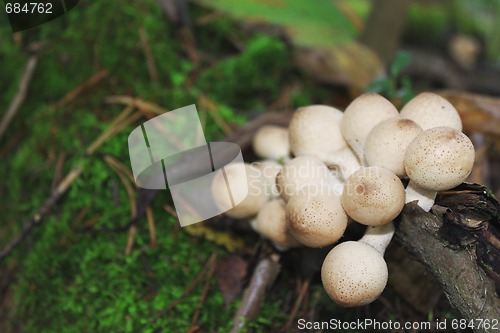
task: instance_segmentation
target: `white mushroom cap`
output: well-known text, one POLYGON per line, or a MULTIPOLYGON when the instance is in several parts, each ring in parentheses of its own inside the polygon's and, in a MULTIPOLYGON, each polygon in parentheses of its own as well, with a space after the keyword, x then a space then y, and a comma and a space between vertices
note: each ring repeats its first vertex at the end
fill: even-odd
POLYGON ((304 155, 317 157, 322 160, 324 156, 333 154, 347 146, 347 145, 340 131, 340 124, 343 114, 340 110, 329 106, 321 105, 311 105, 313 106, 301 107, 295 111, 289 125, 289 137, 291 149, 295 156, 302 156, 304 155))
POLYGON ((346 182, 341 199, 342 206, 349 217, 361 224, 372 226, 382 225, 390 222, 399 215, 403 208, 405 203, 405 189, 400 179, 392 172, 387 169, 378 167, 364 167, 353 174, 346 182))
POLYGON ((388 169, 400 177, 406 176, 406 172, 404 166, 404 158, 407 148, 411 142, 422 130, 420 126, 410 119, 403 119, 399 117, 394 117, 381 122, 372 129, 367 138, 364 151, 367 165, 383 167, 388 169))
POLYGON ((286 218, 285 210, 286 204, 283 199, 276 199, 268 202, 263 205, 256 217, 251 223, 253 229, 265 238, 266 238, 273 242, 278 249, 285 250, 294 247, 300 246, 300 244, 291 234, 288 228, 286 218))
POLYGON ((233 197, 240 197, 245 196, 245 192, 248 192, 243 200, 238 204, 224 213, 234 218, 246 218, 256 215, 262 206, 270 199, 270 195, 266 189, 265 181, 260 170, 254 166, 244 163, 244 168, 241 168, 241 163, 234 163, 224 167, 224 173, 221 172, 214 177, 211 188, 214 201, 218 207, 224 208, 232 206, 228 192, 228 184, 233 197), (224 175, 227 177, 227 184, 224 175))
POLYGON ((278 198, 280 195, 279 191, 276 185, 276 177, 278 173, 282 170, 282 165, 277 162, 273 160, 268 159, 268 160, 259 161, 252 164, 254 166, 260 171, 265 183, 266 195, 270 195, 272 199, 278 198))
POLYGON ((298 193, 291 197, 286 206, 286 214, 289 228, 293 236, 301 243, 307 246, 316 248, 326 246, 332 244, 342 237, 347 225, 348 218, 343 209, 340 202, 340 196, 334 194, 328 186, 318 188, 317 186, 307 186, 298 193))
POLYGON ((360 161, 356 155, 349 146, 347 146, 333 154, 325 155, 321 160, 330 168, 335 169, 340 171, 339 177, 344 181, 351 175, 361 167, 360 161))
POLYGON ((407 174, 413 183, 426 190, 437 191, 447 190, 457 186, 463 182, 471 172, 474 163, 475 155, 474 146, 468 137, 458 130, 448 127, 436 127, 424 131, 417 136, 411 143, 406 151, 404 163, 407 174))
POLYGON ((284 159, 288 159, 290 154, 290 146, 288 136, 288 129, 282 127, 271 125, 264 125, 255 134, 252 141, 252 146, 255 153, 260 158, 277 160, 284 159))
POLYGON ((352 101, 345 111, 340 126, 341 131, 344 138, 363 164, 365 164, 364 155, 364 146, 369 133, 377 124, 389 118, 396 117, 400 114, 392 103, 380 95, 372 93, 365 93, 352 101))
POLYGON ((428 92, 423 92, 415 97, 406 104, 401 111, 400 116, 414 121, 424 130, 436 127, 446 126, 454 128, 458 131, 462 131, 462 124, 460 116, 454 106, 444 98, 436 94, 428 92))
POLYGON ((299 192, 302 187, 309 185, 315 185, 327 183, 328 169, 318 158, 310 156, 299 156, 285 163, 281 171, 276 175, 276 185, 281 196, 286 202, 292 196, 299 192))
POLYGON ((386 286, 388 277, 388 271, 386 263, 379 252, 369 245, 359 242, 349 241, 340 244, 333 248, 325 258, 321 271, 321 277, 324 289, 331 298, 338 304, 342 306, 349 307, 359 306, 368 304, 377 299, 386 286))

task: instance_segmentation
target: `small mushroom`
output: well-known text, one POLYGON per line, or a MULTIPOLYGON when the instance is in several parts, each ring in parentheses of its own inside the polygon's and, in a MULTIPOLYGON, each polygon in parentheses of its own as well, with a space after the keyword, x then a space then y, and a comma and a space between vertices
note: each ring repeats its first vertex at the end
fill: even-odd
POLYGON ((318 158, 310 156, 298 156, 284 164, 283 167, 276 177, 276 185, 281 197, 287 201, 303 187, 309 185, 327 184, 328 180, 328 169, 318 158))
POLYGON ((349 217, 359 223, 370 226, 382 225, 390 222, 399 215, 403 208, 405 203, 405 189, 400 179, 394 173, 387 169, 379 167, 364 167, 359 170, 349 177, 345 184, 341 199, 342 206, 349 217))
POLYGON ((271 125, 264 125, 255 134, 252 141, 252 146, 255 153, 260 158, 276 160, 288 160, 290 157, 290 146, 288 136, 288 129, 282 127, 271 125))
POLYGON ((467 178, 471 171, 474 163, 475 155, 474 146, 468 137, 458 130, 448 127, 442 126, 429 129, 422 132, 413 140, 406 151, 404 163, 410 182, 406 190, 406 203, 418 200, 418 205, 426 211, 430 210, 434 202, 437 191, 442 191, 450 189, 459 185, 467 178))
POLYGON ((257 215, 256 218, 251 221, 252 228, 262 236, 270 240, 278 250, 284 251, 290 248, 302 245, 292 236, 290 231, 287 226, 286 215, 285 211, 286 205, 285 201, 282 199, 275 199, 264 204, 257 215))
POLYGON ((307 246, 317 248, 326 246, 332 244, 342 237, 347 225, 348 218, 341 205, 340 196, 333 193, 328 185, 320 187, 315 185, 302 188, 300 192, 291 197, 286 206, 286 214, 289 228, 293 236, 301 243, 307 246))
POLYGON ((289 137, 292 153, 296 156, 312 156, 318 158, 329 167, 339 167, 344 179, 359 168, 360 164, 356 156, 349 148, 340 131, 340 125, 343 115, 341 111, 333 107, 322 105, 313 105, 300 108, 294 113, 289 126, 289 137))
POLYGON ((340 126, 341 131, 344 138, 360 160, 362 165, 366 165, 364 154, 365 143, 369 133, 378 123, 390 118, 399 116, 399 113, 392 103, 380 95, 372 93, 366 93, 353 100, 345 110, 340 126))
POLYGON ((394 173, 399 177, 406 177, 406 172, 404 166, 404 158, 406 150, 411 142, 422 130, 420 126, 410 119, 403 119, 399 117, 394 117, 381 122, 372 129, 367 138, 364 151, 367 165, 383 167, 388 169, 394 173))
POLYGON ((391 223, 375 227, 369 227, 363 237, 358 241, 348 241, 335 246, 326 257, 322 265, 321 274, 322 283, 325 290, 335 303, 345 307, 352 307, 365 305, 370 303, 377 299, 383 291, 387 283, 388 277, 388 269, 383 254, 394 233, 394 225, 391 223))
POLYGON ((279 191, 276 185, 276 177, 278 173, 282 170, 282 166, 274 160, 268 159, 253 163, 251 164, 259 170, 264 180, 266 195, 268 195, 273 199, 278 198, 280 195, 279 191))
POLYGON ((424 131, 431 128, 445 126, 453 128, 458 131, 462 131, 462 122, 459 114, 453 105, 446 99, 436 94, 428 92, 423 92, 412 99, 404 106, 400 113, 401 118, 411 119, 419 125, 424 131))
POLYGON ((240 219, 251 217, 256 215, 260 209, 271 197, 269 191, 266 190, 266 183, 259 169, 252 165, 244 163, 244 168, 241 168, 241 163, 233 163, 223 168, 223 172, 219 172, 213 179, 211 187, 212 194, 215 204, 222 209, 232 207, 224 212, 229 216, 240 219), (232 197, 245 197, 240 203, 233 207, 232 206, 232 197))

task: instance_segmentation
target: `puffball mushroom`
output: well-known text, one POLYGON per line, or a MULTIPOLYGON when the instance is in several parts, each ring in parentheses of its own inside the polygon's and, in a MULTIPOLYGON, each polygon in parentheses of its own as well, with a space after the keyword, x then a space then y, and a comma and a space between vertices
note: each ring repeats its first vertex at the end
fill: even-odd
POLYGON ((447 126, 453 128, 458 131, 462 131, 462 122, 459 114, 453 105, 446 99, 436 94, 429 92, 423 92, 412 99, 404 106, 400 113, 401 118, 410 119, 414 121, 424 130, 425 130, 435 127, 447 126))
POLYGON ((275 199, 264 204, 257 215, 256 218, 251 221, 252 228, 262 236, 270 240, 278 250, 284 251, 290 248, 300 246, 300 244, 292 235, 287 225, 285 209, 286 207, 286 202, 282 199, 275 199))
POLYGON ((325 290, 335 303, 345 307, 350 307, 366 305, 378 298, 383 291, 387 283, 388 277, 388 272, 387 265, 383 257, 384 252, 394 233, 394 225, 391 223, 375 227, 369 227, 363 237, 358 241, 348 241, 335 246, 326 257, 322 265, 321 274, 322 283, 325 290))
POLYGON ((251 164, 259 170, 264 180, 265 189, 266 191, 266 195, 270 195, 271 199, 279 198, 280 194, 276 185, 276 177, 278 173, 282 170, 282 165, 275 161, 270 159, 259 161, 251 164))
POLYGON ((295 111, 290 122, 289 129, 289 136, 291 151, 296 156, 312 156, 319 159, 330 167, 335 166, 339 167, 344 178, 347 178, 350 174, 358 169, 360 165, 358 160, 354 153, 350 150, 340 131, 340 125, 343 115, 341 111, 335 108, 324 105, 314 105, 300 108, 295 111))
POLYGON ((418 205, 426 211, 430 210, 434 202, 437 191, 447 190, 457 186, 465 180, 472 170, 475 157, 475 152, 473 144, 467 136, 461 132, 452 128, 443 126, 429 129, 422 132, 413 140, 406 151, 404 163, 410 182, 406 190, 406 203, 418 200, 418 205))
POLYGON ((302 188, 300 192, 291 197, 287 204, 286 209, 287 223, 292 235, 301 243, 307 246, 317 248, 326 246, 332 244, 342 237, 347 225, 348 218, 343 209, 340 200, 340 196, 333 193, 328 185, 320 187, 313 185, 302 188))
MULTIPOLYGON (((240 219, 251 217, 256 215, 260 209, 270 198, 270 193, 266 193, 266 183, 261 171, 254 166, 244 162, 244 168, 241 168, 241 163, 234 163, 224 167, 225 174, 231 187, 232 195, 239 198, 245 194, 240 192, 249 190, 247 196, 237 205, 224 213, 229 216, 240 219)), ((227 192, 227 187, 226 180, 223 173, 219 173, 214 178, 212 182, 211 189, 215 204, 221 207, 225 207, 230 206, 229 198, 227 192)))
POLYGON ((370 226, 382 225, 390 222, 399 215, 403 208, 405 203, 405 189, 400 179, 394 173, 387 169, 379 167, 363 167, 348 178, 345 184, 341 199, 342 206, 349 217, 359 223, 370 226))
POLYGON ((377 166, 387 168, 399 177, 405 177, 406 173, 404 165, 404 155, 411 141, 423 130, 418 124, 409 119, 403 119, 399 117, 395 117, 383 121, 377 125, 370 131, 365 144, 364 152, 366 161, 368 166, 377 166))
POLYGON ((260 158, 276 160, 277 161, 281 159, 288 160, 290 156, 290 146, 288 136, 288 129, 282 127, 271 125, 264 125, 255 134, 252 141, 252 146, 255 153, 260 158))
POLYGON ((371 93, 365 93, 352 101, 346 109, 340 124, 340 128, 342 135, 359 159, 362 165, 366 165, 364 154, 365 143, 369 133, 378 123, 390 118, 399 116, 398 111, 393 104, 383 97, 377 94, 371 93))
POLYGON ((276 177, 276 185, 281 197, 287 201, 294 195, 300 191, 302 187, 309 185, 326 184, 328 175, 328 169, 318 158, 310 156, 298 156, 284 164, 283 167, 276 177))

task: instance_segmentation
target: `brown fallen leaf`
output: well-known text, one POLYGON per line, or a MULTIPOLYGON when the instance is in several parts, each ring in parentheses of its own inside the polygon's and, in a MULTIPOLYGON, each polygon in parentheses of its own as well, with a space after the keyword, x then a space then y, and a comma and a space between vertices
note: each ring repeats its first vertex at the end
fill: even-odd
POLYGON ((314 79, 324 83, 330 84, 343 85, 349 87, 353 96, 360 94, 363 88, 365 87, 377 77, 383 74, 383 65, 377 55, 370 49, 357 42, 353 41, 345 44, 332 47, 321 47, 311 48, 299 47, 294 50, 294 63, 303 71, 314 79))
POLYGON ((227 305, 231 304, 235 297, 242 292, 243 285, 243 281, 247 274, 248 264, 243 258, 235 254, 230 254, 218 262, 215 273, 217 282, 225 303, 227 305))
POLYGON ((456 91, 447 90, 438 92, 437 93, 452 103, 459 113, 462 119, 464 132, 480 132, 487 135, 500 136, 500 98, 492 97, 478 94, 456 91))

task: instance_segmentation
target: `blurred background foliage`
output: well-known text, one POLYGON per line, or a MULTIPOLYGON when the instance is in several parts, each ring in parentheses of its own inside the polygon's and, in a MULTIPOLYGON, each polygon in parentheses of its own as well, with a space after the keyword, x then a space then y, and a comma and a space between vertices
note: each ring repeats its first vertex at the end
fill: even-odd
MULTIPOLYGON (((405 72, 415 56, 411 49, 432 50, 466 75, 481 66, 498 70, 500 47, 500 1, 438 1, 424 0, 411 2, 398 48, 407 50, 390 60, 387 67, 374 51, 358 42, 372 9, 369 1, 301 1, 297 0, 191 1, 169 12, 167 6, 180 1, 133 0, 124 2, 83 0, 63 17, 29 30, 12 34, 5 14, 0 14, 0 103, 4 111, 18 91, 18 83, 27 60, 35 53, 39 59, 26 99, 0 141, 0 193, 1 223, 0 244, 6 244, 21 230, 22 226, 43 204, 62 177, 77 166, 83 170, 61 201, 13 253, 0 263, 0 332, 184 332, 189 330, 203 289, 202 282, 186 295, 178 305, 159 317, 154 317, 182 295, 187 285, 202 269, 213 252, 222 258, 236 247, 249 262, 256 237, 236 236, 231 239, 208 230, 188 231, 179 227, 176 218, 164 209, 172 203, 168 192, 159 193, 151 205, 157 238, 155 244, 151 238, 151 228, 144 217, 139 220, 132 248, 127 251, 131 231, 107 232, 98 230, 124 225, 131 217, 131 198, 115 168, 109 162, 110 156, 129 170, 127 134, 152 114, 145 111, 142 119, 125 127, 105 142, 94 155, 86 156, 84 151, 110 124, 124 106, 105 102, 109 95, 134 96, 169 110, 196 103, 208 141, 222 138, 255 117, 268 111, 288 111, 307 104, 320 103, 344 107, 357 93, 367 90, 381 92, 393 100, 407 101, 418 87, 433 88, 437 82, 413 77, 411 72, 405 72), (464 69, 454 62, 447 46, 452 35, 469 35, 481 47, 473 60, 473 67, 464 69), (103 78, 62 104, 63 97, 94 75, 104 70, 103 78)), ((249 325, 254 332, 269 332, 283 326, 289 305, 295 277, 292 271, 286 270, 264 304, 260 317, 249 325)), ((227 332, 240 299, 226 306, 215 280, 210 280, 210 291, 203 304, 197 324, 206 332, 227 332)), ((312 285, 310 307, 316 307, 318 314, 336 313, 352 319, 360 314, 335 307, 318 285, 312 285)), ((453 316, 449 307, 440 303, 426 313, 411 312, 412 319, 453 316)), ((391 307, 383 313, 384 318, 398 318, 401 312, 391 307)))

